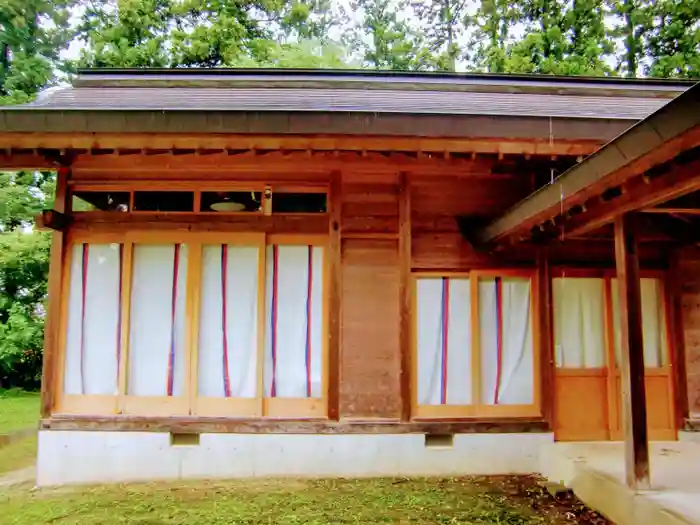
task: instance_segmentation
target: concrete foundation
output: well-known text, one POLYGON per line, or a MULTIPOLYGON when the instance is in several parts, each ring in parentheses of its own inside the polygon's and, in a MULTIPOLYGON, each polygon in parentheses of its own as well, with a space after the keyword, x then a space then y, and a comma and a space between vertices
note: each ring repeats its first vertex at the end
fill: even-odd
POLYGON ((285 477, 353 477, 537 473, 541 449, 553 443, 553 435, 549 433, 502 434, 457 434, 451 439, 427 440, 423 434, 345 435, 240 434, 201 434, 199 444, 173 444, 169 433, 54 431, 39 431, 39 446, 37 468, 37 483, 41 486, 65 484, 215 478, 285 477))
POLYGON ((700 525, 700 445, 690 442, 656 442, 650 444, 651 490, 635 492, 629 489, 625 483, 624 454, 623 444, 618 442, 592 442, 588 443, 556 443, 542 449, 541 472, 547 478, 571 488, 584 503, 602 513, 617 525, 700 525))

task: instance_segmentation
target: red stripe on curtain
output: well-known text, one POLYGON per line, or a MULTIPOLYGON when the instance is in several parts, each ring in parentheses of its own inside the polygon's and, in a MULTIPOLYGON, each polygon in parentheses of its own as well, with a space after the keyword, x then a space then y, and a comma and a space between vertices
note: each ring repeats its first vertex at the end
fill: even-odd
POLYGON ((495 277, 496 297, 496 319, 497 341, 497 352, 496 379, 494 393, 494 404, 499 404, 499 393, 502 375, 503 347, 503 309, 502 286, 502 281, 500 277, 495 277))
POLYGON ((449 307, 450 285, 449 279, 442 277, 442 284, 441 327, 441 349, 442 359, 441 382, 441 404, 446 404, 447 390, 448 356, 449 317, 449 307))
POLYGON ((119 267, 118 290, 118 309, 116 343, 117 353, 117 368, 116 372, 117 376, 117 385, 119 385, 120 374, 121 346, 122 309, 123 269, 124 245, 119 243, 119 267))
POLYGON ((81 312, 80 335, 80 366, 81 388, 81 393, 85 394, 85 372, 84 368, 85 348, 85 329, 86 307, 87 281, 88 274, 89 244, 83 243, 82 248, 81 275, 81 312))
POLYGON ((229 372, 228 359, 227 323, 227 278, 228 256, 228 245, 222 243, 221 256, 221 281, 222 303, 222 321, 223 355, 223 375, 224 391, 225 397, 231 397, 229 372))
POLYGON ((312 384, 311 365, 311 332, 312 310, 312 295, 313 273, 313 246, 309 244, 308 249, 307 278, 306 318, 306 344, 305 348, 306 374, 306 384, 307 398, 311 397, 312 384))
POLYGON ((272 245, 273 257, 272 280, 271 321, 271 347, 272 367, 271 390, 271 397, 276 397, 276 378, 277 344, 277 325, 278 281, 278 245, 272 245))
POLYGON ((176 307, 179 268, 180 250, 180 244, 175 244, 174 247, 173 274, 173 279, 171 303, 171 341, 168 365, 167 390, 167 395, 172 397, 174 388, 175 342, 175 329, 176 307))

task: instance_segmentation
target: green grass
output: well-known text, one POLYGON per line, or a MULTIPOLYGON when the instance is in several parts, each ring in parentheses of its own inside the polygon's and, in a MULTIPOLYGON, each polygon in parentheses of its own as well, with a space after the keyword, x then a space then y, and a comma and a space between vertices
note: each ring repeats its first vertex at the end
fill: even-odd
POLYGON ((37 450, 37 437, 34 435, 11 443, 1 448, 0 449, 0 476, 9 472, 31 466, 35 463, 37 450))
POLYGON ((226 482, 201 482, 189 484, 157 484, 30 490, 26 487, 0 488, 0 522, 4 525, 25 525, 58 524, 63 525, 130 524, 137 525, 183 524, 192 525, 271 524, 277 525, 352 524, 395 523, 400 524, 457 524, 548 525, 572 523, 563 513, 574 507, 568 506, 564 509, 536 486, 532 478, 455 478, 445 479, 296 480, 262 480, 226 482))
POLYGON ((11 432, 28 428, 36 428, 38 423, 40 398, 38 393, 32 393, 24 392, 18 393, 14 391, 0 392, 0 434, 6 434, 11 432))

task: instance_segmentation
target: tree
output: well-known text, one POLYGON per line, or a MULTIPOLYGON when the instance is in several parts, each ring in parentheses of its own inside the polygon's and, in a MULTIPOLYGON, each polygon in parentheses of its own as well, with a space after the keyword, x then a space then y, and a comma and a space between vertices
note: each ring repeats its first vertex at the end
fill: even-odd
POLYGON ((650 6, 648 41, 648 55, 650 59, 650 64, 644 68, 647 75, 659 77, 673 77, 700 78, 700 2, 675 2, 668 0, 658 0, 650 6))
POLYGON ((60 68, 59 53, 67 47, 71 35, 68 28, 69 8, 72 4, 71 0, 4 0, 0 5, 0 105, 26 102, 39 90, 51 84, 55 78, 55 70, 60 68))
POLYGON ((462 54, 460 40, 464 33, 466 17, 467 0, 421 0, 412 2, 416 17, 422 24, 428 51, 432 54, 436 67, 441 70, 456 71, 457 61, 462 54))
POLYGON ((475 14, 468 19, 468 23, 474 30, 470 48, 474 50, 469 57, 474 68, 478 71, 485 71, 493 73, 502 73, 506 71, 506 58, 508 51, 510 29, 517 18, 516 11, 508 0, 482 0, 475 14))
POLYGON ((629 77, 636 77, 640 72, 640 65, 644 60, 646 56, 648 34, 650 27, 651 4, 652 0, 611 0, 610 11, 614 22, 609 32, 610 36, 616 41, 618 47, 623 51, 617 55, 616 72, 629 77))
POLYGON ((327 33, 335 23, 327 0, 144 0, 92 0, 86 7, 82 16, 78 34, 84 44, 79 65, 91 67, 218 67, 246 64, 269 64, 278 61, 280 55, 292 50, 299 56, 305 50, 312 52, 304 61, 321 64, 316 43, 333 45, 327 33))
POLYGON ((407 22, 400 17, 399 13, 407 8, 407 4, 394 2, 390 0, 357 0, 353 5, 354 9, 362 13, 360 26, 355 28, 349 38, 353 47, 362 54, 363 64, 367 67, 376 69, 415 70, 426 69, 430 67, 429 61, 422 51, 420 37, 418 33, 410 28, 407 22))

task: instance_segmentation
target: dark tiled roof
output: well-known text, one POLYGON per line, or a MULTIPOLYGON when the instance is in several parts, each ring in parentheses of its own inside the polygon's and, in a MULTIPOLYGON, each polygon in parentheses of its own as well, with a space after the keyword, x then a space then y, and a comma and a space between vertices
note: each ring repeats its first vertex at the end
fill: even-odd
POLYGON ((416 114, 613 119, 640 120, 657 110, 688 87, 690 83, 655 80, 642 80, 515 75, 463 74, 388 72, 282 70, 173 69, 169 70, 89 70, 80 72, 72 87, 57 88, 42 93, 34 103, 10 109, 77 110, 115 110, 242 112, 307 112, 416 114))
POLYGON ((553 93, 538 94, 515 92, 502 92, 320 88, 210 87, 97 87, 71 87, 56 89, 43 94, 33 103, 23 108, 67 110, 126 110, 275 112, 346 112, 424 114, 476 115, 615 119, 640 120, 662 107, 671 98, 642 96, 557 94, 553 93))

